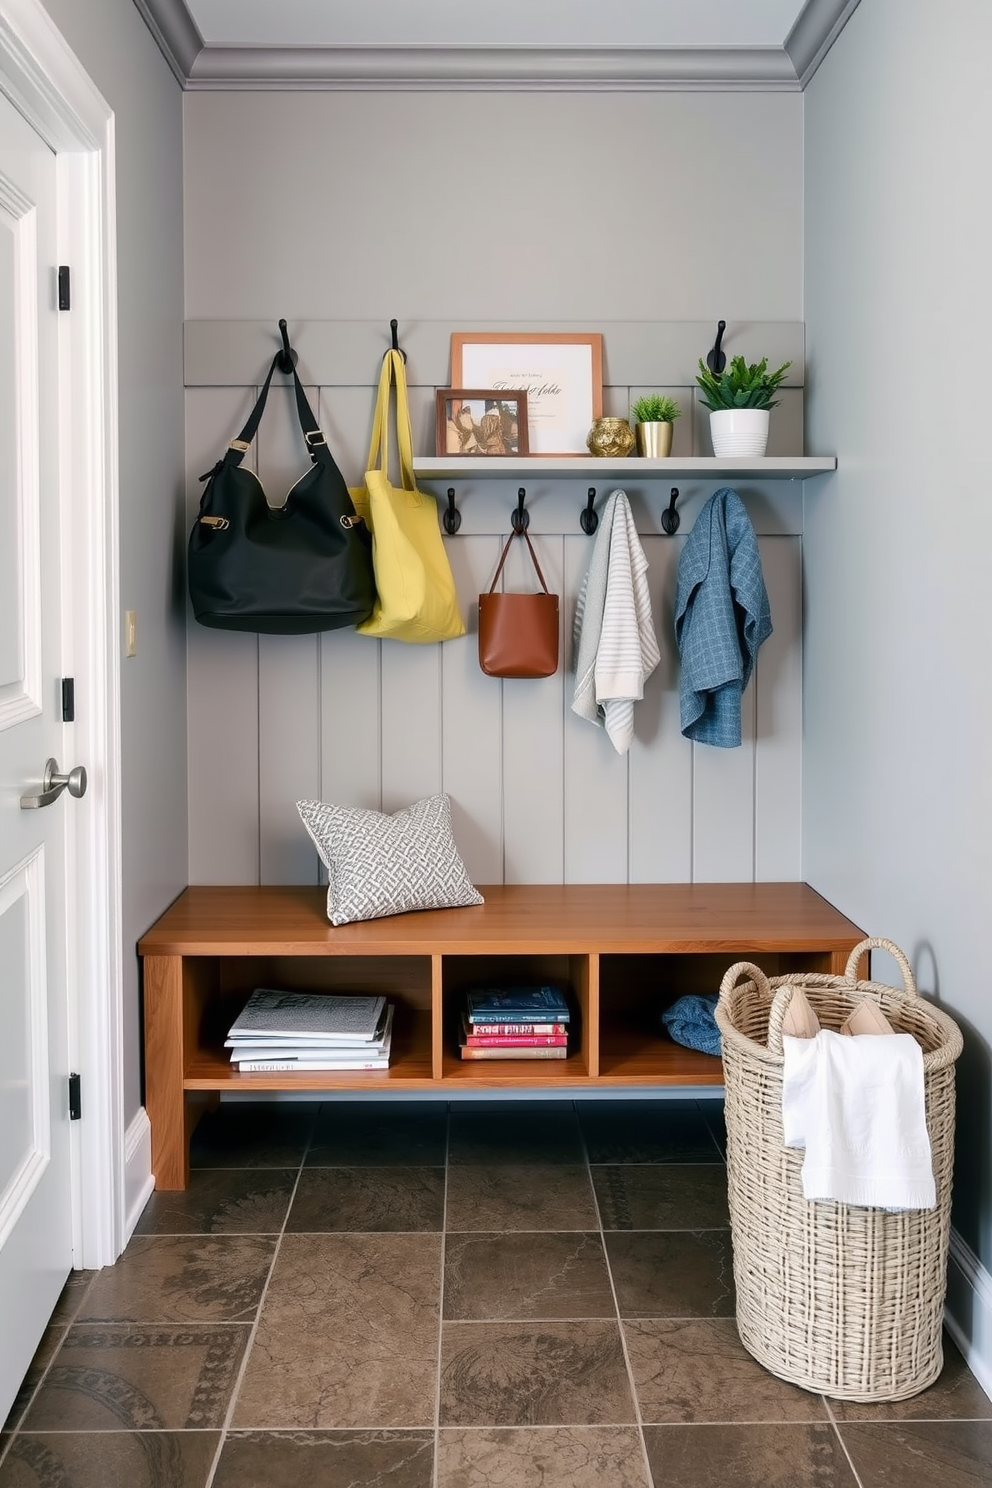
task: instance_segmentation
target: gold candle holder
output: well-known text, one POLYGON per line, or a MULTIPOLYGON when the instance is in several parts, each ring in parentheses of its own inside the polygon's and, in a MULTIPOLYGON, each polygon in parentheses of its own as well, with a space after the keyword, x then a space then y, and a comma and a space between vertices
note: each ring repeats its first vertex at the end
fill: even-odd
POLYGON ((634 446, 635 435, 626 418, 605 416, 594 421, 586 440, 587 447, 594 456, 620 458, 628 456, 634 446))

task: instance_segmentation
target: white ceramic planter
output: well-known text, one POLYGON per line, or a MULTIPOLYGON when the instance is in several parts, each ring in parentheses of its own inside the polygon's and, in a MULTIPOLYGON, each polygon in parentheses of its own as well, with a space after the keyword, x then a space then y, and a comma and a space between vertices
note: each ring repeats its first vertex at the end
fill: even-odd
POLYGON ((766 409, 732 409, 710 411, 710 428, 714 456, 722 458, 731 457, 762 457, 765 452, 768 436, 770 411, 766 409))

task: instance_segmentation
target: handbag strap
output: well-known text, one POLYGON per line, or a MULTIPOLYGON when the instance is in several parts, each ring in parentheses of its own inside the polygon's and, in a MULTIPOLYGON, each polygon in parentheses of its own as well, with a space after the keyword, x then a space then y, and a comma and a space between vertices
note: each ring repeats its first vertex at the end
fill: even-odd
POLYGON ((512 542, 517 535, 522 535, 525 539, 532 560, 545 595, 549 593, 546 582, 528 533, 522 526, 519 530, 512 530, 503 549, 489 592, 493 593, 501 573, 512 542))
MULTIPOLYGON (((336 467, 327 445, 326 439, 318 425, 310 406, 294 365, 292 369, 299 422, 309 452, 316 463, 329 464, 336 467)), ((256 434, 263 414, 273 374, 283 354, 279 352, 275 356, 260 390, 258 398, 238 438, 230 441, 223 463, 235 466, 240 465, 256 434)))
POLYGON ((384 354, 374 415, 367 470, 380 469, 388 481, 389 449, 389 410, 392 386, 395 381, 396 393, 396 425, 399 450, 401 483, 404 490, 413 492, 416 488, 413 468, 412 433, 405 371, 401 352, 391 349, 384 354))

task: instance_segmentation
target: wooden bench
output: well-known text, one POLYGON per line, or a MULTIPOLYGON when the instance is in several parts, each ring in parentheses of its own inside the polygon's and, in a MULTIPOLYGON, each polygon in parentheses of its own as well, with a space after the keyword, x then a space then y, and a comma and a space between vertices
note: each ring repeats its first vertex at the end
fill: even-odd
POLYGON ((188 887, 138 944, 144 971, 145 1101, 152 1132, 152 1165, 158 1189, 182 1189, 188 1181, 190 1135, 203 1106, 225 1092, 372 1090, 382 1092, 514 1089, 556 1089, 580 1094, 594 1088, 721 1086, 721 1061, 672 1043, 660 1023, 660 1012, 685 992, 716 991, 726 968, 736 960, 753 959, 771 976, 802 968, 839 974, 863 932, 803 882, 774 884, 707 884, 483 886, 484 905, 403 915, 335 928, 326 920, 325 890, 318 887, 188 887), (237 1073, 222 1044, 228 1027, 254 986, 315 990, 385 993, 396 1007, 391 1062, 384 1072, 237 1073), (577 1013, 575 1041, 566 1060, 467 1062, 458 1057, 457 1026, 462 995, 470 986, 551 982, 564 986, 577 1013))

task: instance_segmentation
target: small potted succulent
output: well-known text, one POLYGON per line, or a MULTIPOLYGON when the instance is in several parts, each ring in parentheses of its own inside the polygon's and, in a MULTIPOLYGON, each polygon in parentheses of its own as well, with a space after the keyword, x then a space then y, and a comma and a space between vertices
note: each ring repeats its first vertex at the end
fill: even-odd
POLYGON ((656 393, 640 396, 632 406, 631 413, 634 420, 637 453, 642 456, 653 458, 667 457, 671 450, 674 420, 680 416, 681 411, 676 401, 670 397, 656 393))
POLYGON ((715 373, 700 360, 696 381, 701 391, 702 402, 710 411, 710 428, 714 454, 718 457, 762 457, 767 443, 770 411, 779 402, 774 396, 791 364, 789 360, 773 372, 768 371, 767 357, 749 365, 741 354, 729 360, 722 372, 715 373))

